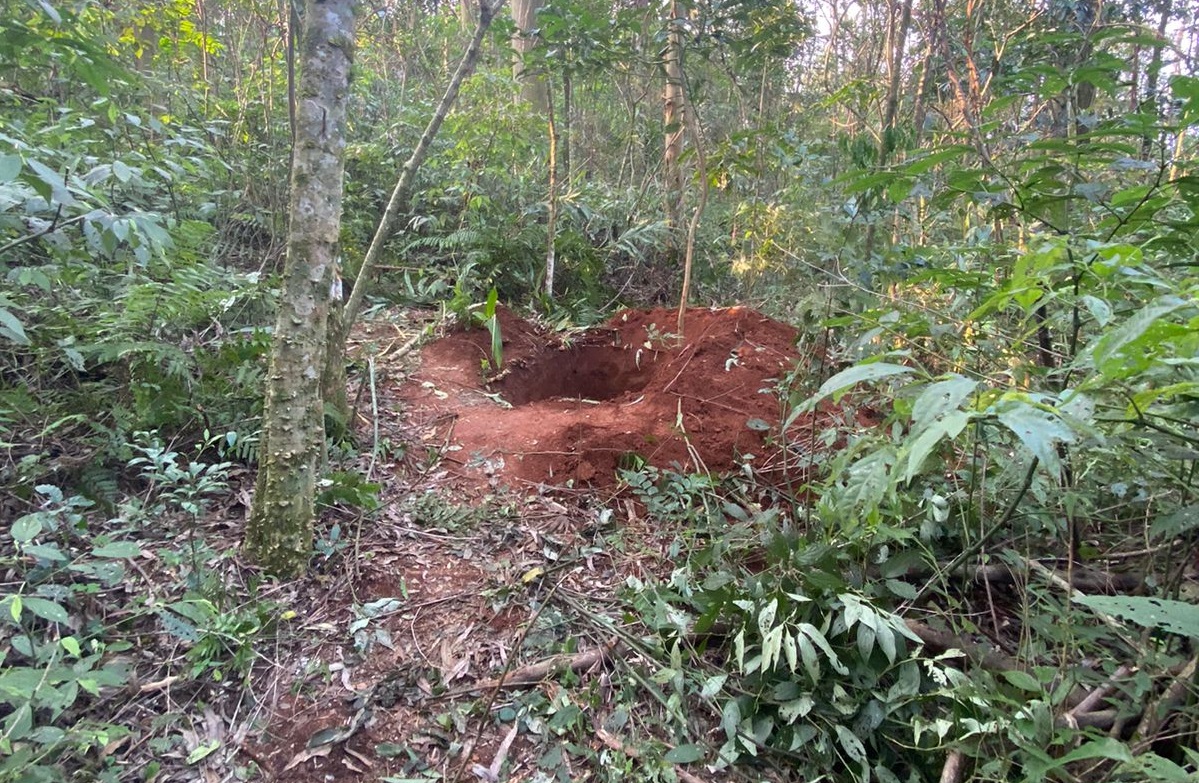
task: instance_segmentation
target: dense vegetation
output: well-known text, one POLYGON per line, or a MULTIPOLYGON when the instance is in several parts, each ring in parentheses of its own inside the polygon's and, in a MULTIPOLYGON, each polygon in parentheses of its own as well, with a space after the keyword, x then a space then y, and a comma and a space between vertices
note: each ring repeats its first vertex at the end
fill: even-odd
MULTIPOLYGON (((679 0, 666 4, 545 0, 524 32, 505 14, 487 32, 481 59, 435 139, 373 278, 367 308, 428 307, 467 315, 502 301, 561 325, 593 323, 617 306, 677 302, 685 259, 694 257, 692 303, 744 303, 801 326, 804 353, 822 358, 780 386, 781 438, 811 462, 812 486, 772 495, 753 476, 686 476, 643 466, 626 476, 630 492, 688 543, 669 582, 631 584, 621 603, 627 641, 661 667, 619 698, 649 700, 658 755, 592 773, 665 780, 693 761, 777 780, 1191 780, 1199 773, 1195 598, 1199 512, 1194 494, 1199 445, 1199 179, 1193 171, 1199 138, 1199 39, 1189 1, 679 0), (823 432, 789 426, 809 410, 849 394, 883 423, 832 450, 823 432), (547 254, 556 261, 552 296, 546 286, 547 254)), ((294 642, 284 623, 295 610, 242 562, 237 536, 210 519, 233 502, 257 464, 265 371, 286 233, 300 5, 241 0, 4 0, 0 5, 0 557, 0 780, 152 779, 166 768, 133 769, 134 750, 195 766, 217 747, 172 733, 169 719, 121 709, 126 693, 152 698, 170 677, 192 684, 177 713, 199 715, 233 691, 251 693, 259 648, 294 642)), ((469 36, 477 9, 431 1, 361 4, 352 85, 341 249, 344 279, 354 280, 401 169, 433 113, 469 36)), ((355 476, 355 443, 331 411, 327 498, 372 514, 377 487, 355 476)), ((588 734, 583 723, 561 722, 562 704, 529 704, 567 742, 588 734)), ((318 541, 319 557, 353 557, 332 532, 318 541)))

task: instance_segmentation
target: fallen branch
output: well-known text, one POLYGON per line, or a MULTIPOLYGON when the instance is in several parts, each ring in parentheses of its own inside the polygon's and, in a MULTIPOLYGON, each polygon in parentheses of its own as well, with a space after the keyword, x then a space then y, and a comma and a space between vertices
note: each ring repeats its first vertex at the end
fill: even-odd
MULTIPOLYGON (((1137 593, 1144 589, 1144 579, 1140 575, 1125 573, 1114 573, 1085 568, 1077 568, 1068 572, 1060 569, 1049 569, 1045 570, 1053 574, 1076 590, 1090 593, 1119 594, 1137 593)), ((954 571, 955 575, 974 581, 998 584, 1011 584, 1017 581, 1018 576, 1023 576, 1028 571, 1009 564, 991 564, 987 565, 964 566, 954 571)))
POLYGON ((965 763, 965 756, 960 750, 952 750, 947 756, 939 779, 939 783, 959 783, 962 779, 965 763))
POLYGON ((536 684, 561 673, 568 671, 579 673, 600 665, 615 651, 617 643, 610 643, 585 651, 568 655, 558 655, 542 661, 512 670, 502 677, 479 681, 468 686, 441 694, 441 698, 511 687, 524 687, 536 684))
POLYGON ((935 629, 919 621, 907 619, 905 624, 932 652, 939 654, 954 649, 961 650, 976 665, 988 671, 1013 671, 1022 669, 1017 660, 1000 651, 991 648, 987 645, 963 639, 951 633, 935 629))
POLYGON ((1167 719, 1185 699, 1192 686, 1199 658, 1193 656, 1181 669, 1173 674, 1174 678, 1170 685, 1155 702, 1147 707, 1134 733, 1133 753, 1137 754, 1148 750, 1153 743, 1158 740, 1158 733, 1167 719))

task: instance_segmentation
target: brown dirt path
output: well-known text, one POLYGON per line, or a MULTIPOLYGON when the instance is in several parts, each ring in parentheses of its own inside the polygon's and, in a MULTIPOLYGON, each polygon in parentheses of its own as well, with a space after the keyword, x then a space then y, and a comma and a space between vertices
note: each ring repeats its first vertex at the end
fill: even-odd
MULTIPOLYGON (((797 456, 775 445, 781 411, 776 386, 799 363, 796 330, 746 308, 690 310, 683 339, 672 334, 676 313, 666 309, 621 312, 599 328, 555 334, 502 309, 503 370, 487 379, 482 372, 492 338, 485 329, 456 330, 424 346, 416 363, 406 351, 430 313, 414 313, 360 325, 356 331, 357 356, 371 357, 370 372, 352 385, 363 443, 378 435, 377 454, 365 472, 381 483, 382 508, 368 515, 349 507, 330 514, 346 533, 346 546, 320 564, 296 603, 309 607, 301 621, 306 645, 299 658, 277 666, 268 699, 269 729, 240 748, 273 780, 322 783, 409 777, 433 770, 450 778, 464 766, 503 767, 509 780, 525 780, 537 773, 544 753, 560 740, 532 733, 527 720, 511 718, 531 705, 569 697, 583 703, 606 690, 607 666, 582 672, 571 689, 552 677, 526 688, 474 691, 471 686, 497 676, 509 662, 520 666, 611 641, 580 620, 584 610, 564 608, 566 602, 600 614, 611 609, 627 580, 663 580, 676 565, 682 533, 622 502, 613 513, 602 513, 618 490, 616 469, 633 454, 663 469, 728 471, 748 461, 758 479, 780 479, 797 456), (345 740, 306 749, 307 742, 355 727, 345 740), (369 717, 356 707, 365 694, 376 694, 369 717), (367 619, 364 611, 382 606, 384 611, 367 619)), ((646 724, 618 739, 620 745, 659 747, 667 741, 646 724)), ((619 705, 605 699, 587 708, 590 725, 601 727, 619 705)), ((592 753, 625 756, 597 736, 587 743, 592 753)), ((821 411, 818 425, 837 424, 842 411, 821 411)))

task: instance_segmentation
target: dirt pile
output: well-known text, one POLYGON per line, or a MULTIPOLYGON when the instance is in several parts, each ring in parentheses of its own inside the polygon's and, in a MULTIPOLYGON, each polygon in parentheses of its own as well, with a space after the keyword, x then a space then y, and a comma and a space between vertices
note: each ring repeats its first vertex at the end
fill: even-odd
POLYGON ((605 486, 615 482, 617 468, 641 459, 660 467, 680 466, 682 470, 731 470, 750 454, 758 467, 772 460, 765 427, 777 428, 781 408, 774 388, 796 363, 796 330, 748 308, 689 310, 683 338, 673 334, 676 312, 663 309, 622 311, 602 326, 571 334, 553 334, 502 309, 499 315, 504 364, 497 374, 490 353, 491 335, 484 329, 457 331, 424 347, 419 368, 402 393, 413 421, 421 426, 428 443, 458 448, 450 457, 472 472, 511 484, 524 482, 605 486))

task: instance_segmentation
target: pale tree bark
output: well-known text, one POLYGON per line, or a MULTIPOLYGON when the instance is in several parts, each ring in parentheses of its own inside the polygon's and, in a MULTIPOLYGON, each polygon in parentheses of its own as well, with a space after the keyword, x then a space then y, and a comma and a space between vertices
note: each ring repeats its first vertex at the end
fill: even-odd
POLYGON ((520 87, 521 100, 543 113, 548 110, 549 98, 545 76, 529 68, 527 61, 530 55, 539 43, 535 30, 537 26, 536 15, 542 4, 542 0, 512 0, 511 13, 516 29, 511 40, 513 51, 513 74, 520 87))
POLYGON ((547 300, 553 301, 556 264, 556 228, 558 208, 558 161, 557 157, 559 136, 552 103, 547 108, 549 143, 548 173, 547 250, 545 268, 544 293, 547 300))
POLYGON ((321 380, 326 357, 328 318, 335 279, 342 206, 347 97, 354 42, 354 0, 308 0, 301 50, 286 259, 266 387, 260 467, 244 544, 248 553, 271 573, 296 576, 305 570, 312 548, 315 494, 325 440, 321 380))
POLYGON ((683 277, 676 323, 677 333, 681 336, 685 334, 685 315, 689 300, 695 252, 697 231, 708 200, 709 190, 709 180, 700 124, 694 107, 688 106, 684 119, 691 136, 696 160, 696 170, 700 188, 698 200, 688 225, 683 263, 683 277))
POLYGON ((683 149, 685 126, 685 113, 682 57, 683 35, 679 20, 681 12, 677 0, 672 0, 668 8, 667 39, 664 61, 665 78, 663 123, 665 128, 664 151, 664 172, 665 214, 668 231, 667 261, 673 264, 679 260, 679 241, 682 222, 683 200, 683 181, 680 160, 683 149))

